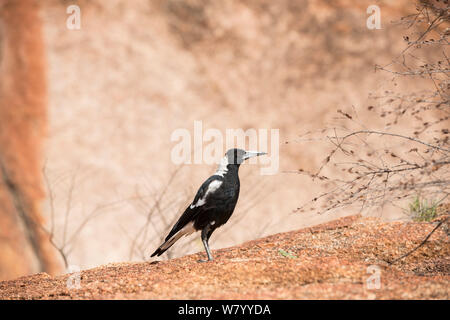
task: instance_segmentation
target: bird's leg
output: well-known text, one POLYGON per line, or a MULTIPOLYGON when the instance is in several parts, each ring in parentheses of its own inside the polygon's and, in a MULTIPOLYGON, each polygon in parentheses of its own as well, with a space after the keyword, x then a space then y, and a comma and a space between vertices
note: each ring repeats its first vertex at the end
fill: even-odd
MULTIPOLYGON (((210 251, 209 247, 208 240, 202 240, 208 257, 208 260, 207 261, 212 261, 213 259, 213 258, 210 251)), ((207 262, 205 261, 207 260, 202 260, 202 262, 207 262)))
POLYGON ((201 235, 202 241, 204 245, 208 258, 208 260, 199 260, 199 262, 202 262, 213 261, 213 258, 210 251, 208 241, 212 233, 209 226, 206 226, 202 231, 201 235))

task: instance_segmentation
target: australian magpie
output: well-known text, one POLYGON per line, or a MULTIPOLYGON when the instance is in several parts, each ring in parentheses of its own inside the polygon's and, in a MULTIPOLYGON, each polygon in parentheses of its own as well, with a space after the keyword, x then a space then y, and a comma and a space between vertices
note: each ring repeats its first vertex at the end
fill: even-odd
MULTIPOLYGON (((183 236, 197 231, 201 231, 201 238, 205 248, 207 255, 209 261, 213 260, 209 247, 208 241, 215 229, 226 223, 232 214, 236 205, 239 196, 240 184, 238 173, 239 167, 245 159, 266 154, 265 152, 247 151, 240 149, 229 149, 221 160, 220 164, 216 172, 203 183, 199 189, 192 203, 186 209, 169 233, 164 242, 151 256, 159 256, 172 246, 173 244, 183 236)), ((203 262, 207 260, 199 260, 203 262)))

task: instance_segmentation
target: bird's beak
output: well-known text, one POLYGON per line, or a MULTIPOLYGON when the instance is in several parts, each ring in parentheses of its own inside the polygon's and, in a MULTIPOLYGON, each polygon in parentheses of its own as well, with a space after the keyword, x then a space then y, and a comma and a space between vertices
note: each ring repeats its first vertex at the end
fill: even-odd
POLYGON ((243 161, 244 160, 254 157, 267 154, 268 153, 263 152, 253 151, 246 151, 243 157, 243 161))

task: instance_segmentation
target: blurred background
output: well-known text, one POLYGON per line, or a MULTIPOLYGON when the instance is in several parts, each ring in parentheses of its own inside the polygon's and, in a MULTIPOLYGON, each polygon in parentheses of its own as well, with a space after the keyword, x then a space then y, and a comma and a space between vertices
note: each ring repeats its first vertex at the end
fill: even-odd
MULTIPOLYGON (((300 169, 317 170, 330 147, 316 142, 298 143, 302 134, 327 128, 338 117, 337 110, 358 110, 358 121, 375 126, 383 124, 367 108, 375 103, 372 98, 394 88, 413 90, 429 85, 417 80, 392 81, 392 74, 375 71, 375 64, 386 64, 404 48, 403 28, 393 22, 416 10, 411 1, 289 0, 210 1, 202 0, 71 0, 1 0, 0 5, 0 161, 3 177, 0 192, 1 243, 0 248, 0 280, 36 272, 60 273, 71 264, 83 269, 113 262, 148 260, 175 220, 192 200, 198 187, 216 169, 215 165, 176 165, 171 160, 172 132, 179 128, 193 129, 194 121, 202 120, 203 129, 254 128, 280 129, 279 153, 280 167, 275 175, 260 175, 261 165, 243 165, 240 170, 241 195, 231 221, 212 236, 212 250, 271 234, 300 228, 358 212, 351 210, 339 210, 322 215, 312 211, 301 213, 293 211, 321 191, 321 187, 307 176, 291 173, 300 169), (368 7, 374 4, 381 8, 381 29, 369 30, 366 24, 368 7), (80 29, 69 29, 66 22, 73 12, 66 11, 71 4, 80 7, 80 29)), ((204 250, 199 237, 193 235, 176 244, 164 259, 204 250)), ((385 210, 373 213, 385 220, 401 217, 401 211, 385 210)))

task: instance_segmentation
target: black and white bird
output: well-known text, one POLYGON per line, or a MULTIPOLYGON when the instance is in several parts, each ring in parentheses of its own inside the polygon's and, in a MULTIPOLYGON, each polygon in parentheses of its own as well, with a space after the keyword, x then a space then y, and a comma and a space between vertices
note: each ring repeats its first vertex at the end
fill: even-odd
MULTIPOLYGON (((201 231, 201 238, 205 248, 207 255, 209 261, 213 260, 209 247, 208 241, 214 231, 228 221, 234 210, 239 196, 240 184, 238 173, 239 168, 243 161, 250 158, 266 154, 265 152, 247 151, 240 149, 229 149, 221 160, 220 164, 216 172, 203 183, 199 189, 192 203, 186 209, 167 236, 164 242, 151 256, 159 256, 167 250, 178 240, 185 235, 189 235, 194 232, 201 231)), ((203 262, 207 260, 199 260, 203 262)))

